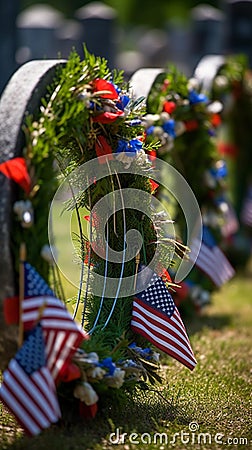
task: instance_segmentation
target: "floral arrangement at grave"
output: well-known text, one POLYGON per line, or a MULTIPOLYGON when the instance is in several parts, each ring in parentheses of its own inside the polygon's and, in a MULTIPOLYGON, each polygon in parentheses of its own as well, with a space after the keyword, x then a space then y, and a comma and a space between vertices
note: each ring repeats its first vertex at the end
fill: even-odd
POLYGON ((211 96, 213 100, 217 99, 221 99, 223 106, 222 114, 223 124, 220 130, 218 142, 219 151, 225 158, 227 162, 230 175, 230 196, 239 221, 239 229, 229 243, 227 250, 234 265, 243 266, 246 264, 250 255, 251 227, 252 223, 251 216, 251 153, 250 149, 251 139, 251 134, 249 124, 252 118, 252 78, 246 55, 230 55, 226 57, 224 63, 219 69, 213 81, 211 96))
MULTIPOLYGON (((75 211, 78 220, 79 232, 76 238, 80 273, 80 286, 75 301, 73 319, 78 316, 85 334, 78 337, 64 364, 54 370, 54 379, 64 419, 70 411, 74 417, 94 417, 102 400, 112 403, 120 399, 124 402, 131 396, 137 395, 138 388, 146 390, 161 381, 158 349, 176 359, 192 370, 196 363, 185 328, 169 291, 173 284, 166 268, 172 264, 174 252, 177 248, 175 239, 162 239, 169 221, 165 212, 156 211, 152 204, 153 194, 157 187, 154 167, 149 155, 155 145, 146 141, 142 118, 145 111, 142 98, 133 102, 128 93, 128 84, 124 81, 122 72, 109 70, 105 59, 92 55, 85 48, 84 61, 74 51, 64 66, 60 68, 42 103, 38 117, 28 117, 24 126, 26 141, 22 161, 22 178, 27 180, 26 184, 18 182, 20 189, 18 202, 14 204, 13 212, 16 216, 13 238, 13 254, 18 267, 20 243, 26 245, 28 262, 21 260, 22 269, 25 273, 22 304, 30 304, 25 301, 35 297, 37 317, 32 323, 24 321, 25 311, 19 317, 24 345, 28 345, 29 336, 37 326, 43 323, 56 301, 54 295, 62 300, 63 291, 57 267, 45 233, 47 226, 50 204, 59 187, 66 183, 72 195, 62 205, 62 213, 66 210, 75 211), (135 252, 128 259, 124 256, 131 242, 126 240, 127 235, 133 228, 141 238, 141 246, 136 242, 135 252), (131 188, 130 206, 124 205, 123 191, 131 188), (121 260, 111 261, 108 257, 110 249, 123 256, 121 260), (116 288, 111 296, 106 285, 110 279, 116 280, 116 288), (105 199, 105 203, 104 216, 94 207, 105 199), (84 233, 84 225, 89 222, 89 234, 84 233), (138 194, 143 201, 141 208, 137 201, 138 194), (128 289, 121 292, 124 280, 128 289), (41 301, 45 296, 49 299, 48 303, 41 301)), ((187 250, 179 245, 179 255, 187 250)), ((18 352, 17 361, 23 360, 18 352)), ((47 339, 51 334, 46 330, 47 339)), ((57 409, 55 417, 60 417, 57 409)))
MULTIPOLYGON (((150 90, 147 100, 147 113, 145 117, 145 124, 147 139, 160 143, 157 154, 176 168, 184 177, 194 192, 200 208, 204 227, 203 240, 207 239, 207 246, 216 247, 222 247, 226 239, 234 229, 229 229, 231 211, 233 215, 235 229, 237 225, 229 197, 227 179, 227 164, 217 151, 217 133, 222 121, 221 117, 222 105, 221 100, 209 100, 206 93, 202 91, 198 81, 193 78, 189 79, 174 66, 171 66, 157 77, 150 90)), ((224 280, 216 280, 214 273, 209 273, 203 260, 200 268, 196 263, 182 289, 177 292, 177 304, 189 311, 193 304, 193 309, 200 313, 202 308, 210 302, 210 294, 224 282, 228 280, 234 272, 226 258, 228 274, 224 274, 224 280)), ((178 235, 183 240, 185 230, 183 219, 180 208, 175 205, 174 217, 178 235)), ((161 189, 157 193, 161 199, 165 196, 161 189)))

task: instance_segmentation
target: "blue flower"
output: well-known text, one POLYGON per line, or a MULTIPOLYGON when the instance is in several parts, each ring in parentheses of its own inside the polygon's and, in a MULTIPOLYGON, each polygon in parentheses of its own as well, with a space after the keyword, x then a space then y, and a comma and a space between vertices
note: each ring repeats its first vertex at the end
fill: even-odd
POLYGON ((99 366, 108 369, 108 375, 113 376, 116 368, 116 366, 113 362, 111 357, 106 357, 108 358, 104 358, 100 363, 99 366))
POLYGON ((142 349, 141 347, 137 346, 135 342, 133 342, 133 343, 129 345, 129 348, 133 349, 134 351, 142 357, 146 359, 151 359, 152 351, 149 347, 142 349))
POLYGON ((149 135, 153 134, 155 126, 154 128, 154 125, 151 126, 146 129, 146 134, 149 135))
POLYGON ((209 128, 208 133, 211 137, 213 137, 217 135, 214 129, 210 129, 209 128))
POLYGON ((129 141, 129 143, 130 151, 134 153, 136 153, 142 149, 142 141, 138 140, 140 139, 135 138, 129 141))
POLYGON ((129 141, 121 140, 118 141, 118 145, 116 151, 116 153, 127 152, 133 154, 130 156, 135 156, 136 153, 142 149, 142 141, 136 138, 133 139, 129 141))
POLYGON ((130 344, 129 347, 129 348, 133 348, 133 350, 136 346, 136 343, 134 342, 130 344))
POLYGON ((120 95, 120 99, 116 104, 116 105, 119 109, 124 110, 125 108, 128 104, 130 100, 130 98, 126 95, 120 95))
POLYGON ((120 140, 119 139, 118 144, 116 151, 117 153, 126 152, 127 150, 127 148, 128 142, 124 140, 120 140))
POLYGON ((219 161, 219 162, 218 166, 210 169, 210 172, 213 177, 217 180, 223 178, 224 178, 227 176, 228 172, 226 163, 223 161, 219 161))
POLYGON ((170 119, 164 123, 162 127, 166 133, 170 135, 170 136, 174 138, 176 137, 175 128, 175 121, 172 119, 170 119))
POLYGON ((191 90, 190 92, 189 90, 189 100, 190 104, 195 104, 205 102, 209 101, 208 100, 208 99, 205 95, 201 93, 197 93, 195 90, 191 90))

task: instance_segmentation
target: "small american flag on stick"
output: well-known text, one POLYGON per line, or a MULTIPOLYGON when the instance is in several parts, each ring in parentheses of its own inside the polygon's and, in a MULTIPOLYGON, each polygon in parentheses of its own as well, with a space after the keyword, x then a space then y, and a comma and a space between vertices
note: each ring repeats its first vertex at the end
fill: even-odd
POLYGON ((29 263, 24 262, 24 299, 22 303, 22 318, 24 331, 29 330, 40 320, 45 339, 46 347, 47 365, 52 375, 55 381, 64 367, 70 362, 72 356, 82 341, 89 337, 72 318, 65 306, 54 294, 45 281, 29 263))
POLYGON ((40 433, 43 429, 47 428, 53 423, 57 422, 61 416, 54 381, 46 364, 45 346, 42 328, 40 324, 38 324, 28 335, 22 346, 18 351, 14 358, 10 361, 8 368, 3 372, 3 382, 0 389, 0 399, 15 417, 27 434, 32 436, 40 433))
MULTIPOLYGON (((186 330, 181 318, 178 310, 163 280, 157 274, 152 273, 150 281, 144 290, 136 294, 133 303, 131 326, 134 332, 138 333, 144 337, 158 348, 183 364, 191 370, 195 367, 196 362, 187 334, 186 330)), ((141 270, 138 275, 137 291, 141 281, 141 270)), ((151 270, 147 268, 144 269, 150 272, 151 270)))
POLYGON ((212 234, 209 229, 205 226, 203 226, 203 236, 198 256, 195 250, 199 248, 200 242, 195 238, 194 238, 190 247, 191 252, 189 256, 194 262, 195 260, 195 265, 207 275, 217 287, 220 287, 228 281, 235 275, 235 271, 225 255, 220 248, 216 244, 215 240, 212 234))

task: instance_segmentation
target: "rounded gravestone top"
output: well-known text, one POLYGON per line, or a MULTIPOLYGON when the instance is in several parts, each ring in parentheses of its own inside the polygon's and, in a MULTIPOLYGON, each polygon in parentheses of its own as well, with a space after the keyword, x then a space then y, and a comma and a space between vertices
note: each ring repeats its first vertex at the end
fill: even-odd
POLYGON ((64 17, 63 14, 51 6, 44 4, 36 4, 24 10, 18 15, 16 24, 18 28, 54 28, 60 26, 61 23, 64 17))
POLYGON ((225 63, 225 57, 222 55, 205 55, 199 62, 195 69, 194 73, 194 77, 201 83, 202 87, 206 92, 210 92, 212 87, 213 81, 218 71, 225 63))
POLYGON ((79 19, 102 18, 100 19, 109 20, 114 19, 117 17, 117 13, 115 9, 101 2, 96 1, 98 2, 92 2, 87 5, 80 8, 75 12, 75 16, 79 19))
POLYGON ((40 104, 41 97, 45 95, 47 84, 52 81, 52 73, 55 73, 55 68, 66 62, 63 60, 36 60, 28 62, 19 68, 11 78, 4 91, 0 99, 0 162, 5 161, 15 156, 18 156, 24 143, 24 138, 22 126, 27 115, 36 111, 40 104))
POLYGON ((133 97, 136 98, 143 96, 143 97, 147 98, 148 95, 152 86, 156 79, 158 75, 164 72, 164 69, 158 68, 141 68, 134 73, 130 79, 129 82, 133 97))
POLYGON ((195 20, 220 20, 224 19, 224 13, 220 10, 210 5, 204 4, 202 4, 192 8, 191 13, 191 17, 195 20))

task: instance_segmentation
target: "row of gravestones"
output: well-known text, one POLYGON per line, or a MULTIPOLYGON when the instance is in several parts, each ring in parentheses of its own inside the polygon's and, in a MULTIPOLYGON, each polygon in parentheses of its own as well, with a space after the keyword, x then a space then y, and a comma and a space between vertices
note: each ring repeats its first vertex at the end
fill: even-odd
MULTIPOLYGON (((57 58, 59 53, 64 58, 68 57, 69 53, 73 47, 82 55, 82 43, 85 42, 90 52, 105 57, 111 67, 118 67, 131 75, 137 68, 148 66, 156 67, 163 66, 169 60, 178 65, 190 74, 197 63, 205 54, 217 54, 225 52, 241 52, 247 54, 252 63, 252 0, 224 0, 222 9, 218 9, 206 4, 200 4, 191 10, 189 27, 167 19, 167 29, 163 30, 131 29, 131 33, 125 33, 118 27, 117 16, 117 11, 101 2, 92 2, 77 10, 72 19, 66 20, 61 12, 45 4, 36 4, 18 13, 18 0, 14 0, 4 5, 4 9, 0 13, 0 58, 2 62, 2 68, 0 76, 0 93, 10 75, 18 66, 29 60, 47 58, 57 58), (125 52, 120 50, 120 41, 129 39, 134 43, 135 51, 125 52)), ((130 42, 126 42, 122 47, 128 47, 130 42)))
MULTIPOLYGON (((64 64, 64 60, 38 60, 29 62, 20 67, 12 77, 4 91, 0 100, 0 164, 16 157, 21 156, 25 141, 22 125, 28 114, 36 115, 47 87, 54 77, 56 68, 60 65, 64 64)), ((16 293, 16 281, 14 277, 14 262, 10 246, 13 215, 12 210, 16 195, 15 185, 11 180, 0 172, 0 238, 1 258, 2 262, 0 272, 0 369, 5 368, 11 357, 16 351, 18 330, 16 326, 10 326, 5 323, 3 311, 4 299, 13 297, 16 293)), ((133 97, 147 96, 157 76, 164 69, 156 68, 143 68, 135 72, 130 81, 133 97)), ((205 79, 209 86, 219 67, 225 62, 222 56, 215 57, 210 55, 201 61, 195 73, 201 80, 205 79), (210 77, 208 66, 212 67, 212 72, 210 77)))

